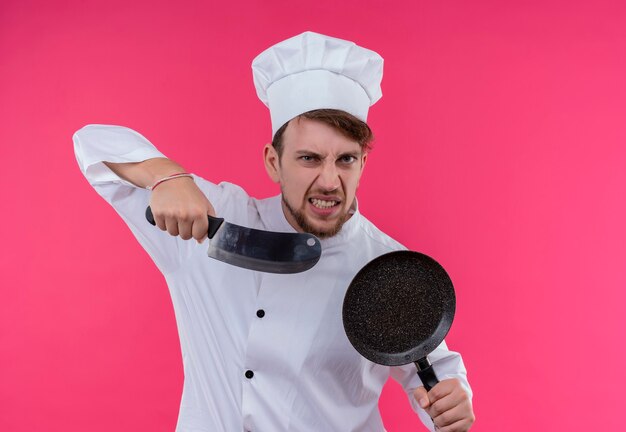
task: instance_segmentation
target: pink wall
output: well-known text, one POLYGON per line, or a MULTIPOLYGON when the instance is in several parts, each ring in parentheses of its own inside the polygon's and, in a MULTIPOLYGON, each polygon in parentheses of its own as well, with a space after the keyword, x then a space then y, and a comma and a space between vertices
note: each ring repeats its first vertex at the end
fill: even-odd
MULTIPOLYGON (((166 154, 205 178, 237 182, 258 197, 276 193, 261 165, 261 150, 270 133, 268 112, 254 96, 250 60, 268 45, 308 29, 350 39, 381 53, 386 61, 382 100, 372 109, 370 120, 378 139, 359 194, 364 214, 410 248, 435 256, 449 271, 457 288, 458 314, 447 342, 463 353, 475 393, 476 431, 624 430, 622 402, 625 377, 624 318, 626 311, 626 208, 624 189, 626 182, 626 8, 621 1, 532 1, 517 5, 501 1, 317 1, 306 4, 283 1, 219 2, 106 1, 67 1, 7 0, 0 3, 0 143, 2 147, 0 249, 0 431, 173 431, 183 378, 174 316, 164 281, 113 210, 93 192, 80 173, 72 153, 71 134, 89 122, 129 125, 145 134, 166 154)), ((388 386, 380 402, 388 431, 405 431, 418 423, 396 385, 388 386)))

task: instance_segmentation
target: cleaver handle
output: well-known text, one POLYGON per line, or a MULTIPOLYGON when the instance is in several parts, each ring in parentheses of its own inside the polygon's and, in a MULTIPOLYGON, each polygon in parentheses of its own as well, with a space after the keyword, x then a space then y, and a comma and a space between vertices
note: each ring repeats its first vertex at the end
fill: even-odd
MULTIPOLYGON (((207 237, 211 240, 221 226, 225 219, 207 215, 209 224, 207 237)), ((145 213, 146 218, 151 225, 156 225, 150 206, 148 206, 145 213)))

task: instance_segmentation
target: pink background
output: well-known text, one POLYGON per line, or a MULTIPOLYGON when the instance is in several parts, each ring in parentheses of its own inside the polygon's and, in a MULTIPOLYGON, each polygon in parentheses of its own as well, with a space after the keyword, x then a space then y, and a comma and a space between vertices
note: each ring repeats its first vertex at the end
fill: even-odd
MULTIPOLYGON (((142 132, 169 156, 207 179, 235 181, 259 198, 277 193, 261 166, 261 148, 270 135, 269 114, 253 93, 250 60, 267 46, 308 29, 353 40, 380 53, 386 60, 382 100, 371 109, 370 121, 377 138, 359 194, 362 211, 380 227, 412 249, 432 255, 448 269, 457 288, 458 312, 447 343, 463 354, 475 394, 476 431, 624 430, 626 275, 625 187, 626 183, 626 9, 624 1, 528 1, 521 4, 499 1, 253 1, 249 2, 77 1, 4 0, 0 5, 0 143, 2 151, 0 218, 0 431, 173 431, 176 419, 183 377, 175 320, 164 280, 114 211, 96 195, 79 172, 72 150, 71 133, 88 123, 123 124, 142 132)), ((416 430, 417 421, 399 388, 392 382, 382 395, 381 408, 388 431, 416 430)))

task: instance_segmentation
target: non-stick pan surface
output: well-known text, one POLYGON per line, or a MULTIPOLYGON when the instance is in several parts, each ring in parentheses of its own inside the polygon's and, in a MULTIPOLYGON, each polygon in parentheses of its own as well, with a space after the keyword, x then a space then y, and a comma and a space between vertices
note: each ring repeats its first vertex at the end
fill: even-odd
POLYGON ((446 271, 433 259, 423 254, 412 251, 396 251, 381 256, 371 261, 356 274, 346 293, 343 305, 343 322, 347 337, 358 352, 366 358, 376 363, 390 366, 403 365, 423 359, 443 341, 453 321, 456 303, 453 285, 446 271))

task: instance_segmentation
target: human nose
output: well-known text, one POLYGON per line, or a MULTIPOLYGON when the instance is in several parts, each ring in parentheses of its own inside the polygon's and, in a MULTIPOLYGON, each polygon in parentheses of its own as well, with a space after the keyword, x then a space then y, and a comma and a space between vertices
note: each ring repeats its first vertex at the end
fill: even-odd
POLYGON ((322 166, 321 171, 318 177, 318 183, 321 189, 325 191, 333 191, 339 188, 340 183, 339 174, 337 168, 333 163, 327 163, 322 166))

